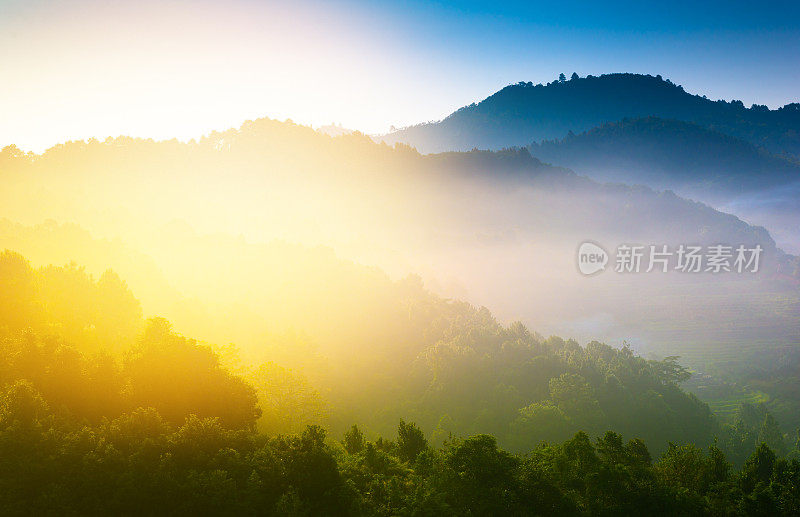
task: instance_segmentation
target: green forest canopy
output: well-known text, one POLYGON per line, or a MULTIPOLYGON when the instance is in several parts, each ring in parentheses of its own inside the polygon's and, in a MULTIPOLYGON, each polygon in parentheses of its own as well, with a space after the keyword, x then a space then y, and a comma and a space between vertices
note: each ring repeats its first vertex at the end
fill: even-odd
POLYGON ((503 446, 517 453, 530 450, 543 440, 559 442, 582 430, 596 436, 609 429, 644 440, 656 453, 665 450, 670 442, 708 446, 715 442, 738 464, 763 440, 782 456, 788 449, 776 422, 763 408, 749 407, 733 425, 722 424, 713 417, 707 405, 678 387, 690 374, 672 357, 657 362, 638 357, 627 347, 616 349, 594 341, 584 347, 557 337, 544 338, 516 323, 502 327, 486 309, 435 297, 413 278, 383 286, 395 294, 387 299, 397 306, 386 317, 394 320, 398 335, 387 335, 384 342, 350 344, 360 354, 349 354, 347 350, 325 349, 323 353, 296 337, 273 346, 275 355, 257 360, 237 358, 236 346, 212 346, 178 335, 164 318, 144 319, 138 302, 123 281, 110 270, 96 280, 75 264, 34 269, 21 255, 7 251, 0 255, 0 285, 4 294, 0 311, 4 361, 0 379, 5 386, 21 380, 30 381, 50 408, 94 425, 141 407, 153 407, 170 425, 179 425, 190 415, 219 418, 220 425, 232 429, 259 429, 270 434, 299 432, 308 424, 321 424, 340 434, 356 421, 372 436, 390 433, 400 418, 414 420, 438 445, 451 434, 461 436, 491 432, 503 446), (295 353, 276 353, 282 345, 295 353))
POLYGON ((0 506, 9 514, 49 513, 70 514, 436 515, 575 515, 664 513, 789 515, 800 510, 798 459, 781 459, 787 448, 774 420, 762 407, 745 407, 735 426, 721 426, 703 403, 677 386, 689 375, 674 358, 650 362, 622 349, 537 336, 518 323, 503 328, 486 310, 442 300, 419 288, 408 291, 406 323, 426 336, 413 349, 391 359, 401 367, 384 371, 384 362, 352 362, 354 389, 329 384, 324 397, 300 375, 271 362, 234 374, 220 358, 231 349, 208 346, 176 334, 162 317, 143 320, 141 308, 124 282, 110 270, 96 280, 76 265, 32 268, 23 256, 7 250, 0 255, 0 385, 0 506), (399 420, 398 432, 376 437, 376 431, 391 428, 399 420), (487 430, 497 435, 505 446, 524 455, 505 452, 487 430), (422 426, 394 416, 406 412, 422 426))

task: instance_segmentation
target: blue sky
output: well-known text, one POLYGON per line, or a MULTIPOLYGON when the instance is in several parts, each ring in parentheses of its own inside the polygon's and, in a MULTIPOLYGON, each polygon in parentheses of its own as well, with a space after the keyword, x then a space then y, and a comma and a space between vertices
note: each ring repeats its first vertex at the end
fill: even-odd
POLYGON ((333 122, 372 133, 445 116, 457 108, 483 98, 506 85, 521 81, 548 82, 560 73, 586 75, 619 72, 660 74, 696 94, 777 107, 800 99, 800 2, 766 2, 751 6, 744 2, 676 3, 610 2, 396 2, 231 0, 227 2, 176 0, 127 2, 92 0, 0 0, 0 110, 4 115, 0 146, 12 143, 37 151, 64 140, 119 135, 189 138, 264 115, 318 126, 333 122))
POLYGON ((798 99, 800 80, 800 2, 732 2, 378 2, 371 5, 376 18, 391 19, 412 47, 433 49, 444 58, 454 60, 467 76, 482 85, 486 76, 499 83, 520 80, 547 81, 556 73, 576 71, 581 75, 614 72, 636 72, 660 74, 690 89, 714 98, 740 99, 776 107, 798 99))

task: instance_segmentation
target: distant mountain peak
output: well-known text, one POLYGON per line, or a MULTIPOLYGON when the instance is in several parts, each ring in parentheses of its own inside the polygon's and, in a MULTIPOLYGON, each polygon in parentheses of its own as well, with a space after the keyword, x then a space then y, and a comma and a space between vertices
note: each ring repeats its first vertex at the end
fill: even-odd
POLYGON ((683 87, 659 76, 627 73, 615 73, 598 76, 574 77, 543 84, 525 82, 509 85, 483 100, 461 108, 440 121, 409 127, 384 136, 383 140, 389 143, 402 142, 416 147, 422 152, 437 152, 450 150, 495 149, 511 146, 525 146, 534 141, 559 139, 571 132, 580 133, 602 124, 628 118, 642 118, 650 116, 689 122, 736 137, 776 153, 787 153, 800 157, 800 104, 792 103, 774 111, 760 104, 747 109, 741 101, 712 100, 686 92, 683 87))

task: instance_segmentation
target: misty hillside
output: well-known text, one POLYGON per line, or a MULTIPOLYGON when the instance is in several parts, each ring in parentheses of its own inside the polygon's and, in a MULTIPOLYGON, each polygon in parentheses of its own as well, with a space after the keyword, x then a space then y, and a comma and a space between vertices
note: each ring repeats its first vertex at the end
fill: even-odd
MULTIPOLYGON (((715 417, 708 405, 679 386, 690 376, 687 368, 766 368, 782 355, 797 366, 798 262, 778 249, 767 231, 703 204, 646 187, 600 183, 535 158, 526 148, 422 155, 408 146, 378 144, 360 133, 333 138, 305 127, 263 119, 189 143, 122 138, 62 144, 38 156, 9 147, 0 152, 1 215, 22 224, 0 221, 0 250, 0 281, 5 303, 0 308, 0 374, 10 387, 0 410, 0 423, 10 415, 58 444, 76 458, 121 458, 100 433, 80 431, 99 443, 61 437, 48 422, 84 420, 124 445, 126 433, 149 429, 142 443, 165 444, 161 458, 175 450, 176 464, 198 471, 184 451, 223 447, 227 435, 244 451, 257 442, 282 451, 295 446, 311 456, 288 460, 263 448, 252 456, 265 459, 264 479, 235 463, 248 456, 229 446, 206 463, 240 473, 238 481, 214 486, 215 493, 236 494, 236 486, 251 486, 301 464, 317 475, 323 440, 320 428, 311 428, 296 442, 257 437, 297 431, 318 422, 341 437, 355 422, 373 437, 389 435, 400 418, 411 418, 419 427, 401 421, 397 444, 364 445, 366 455, 400 475, 387 453, 401 450, 410 431, 423 443, 450 446, 452 436, 491 433, 479 450, 543 451, 541 440, 564 441, 581 428, 595 436, 610 428, 640 438, 656 454, 670 454, 676 441, 716 447, 739 466, 762 440, 781 455, 789 453, 781 424, 765 406, 744 406, 732 424, 715 417), (621 243, 762 246, 764 255, 758 274, 602 273, 589 279, 576 271, 576 246, 590 238, 612 250, 621 243), (159 288, 167 292, 164 300, 153 300, 159 288), (88 265, 61 264, 72 258, 88 265)), ((48 464, 48 449, 34 441, 30 447, 4 456, 35 459, 47 484, 75 478, 48 464)), ((784 416, 796 413, 796 403, 782 398, 796 378, 790 371, 763 391, 776 397, 784 416)), ((116 487, 116 478, 86 461, 87 469, 116 487)), ((210 484, 202 480, 185 491, 202 494, 210 484)), ((65 493, 83 493, 65 482, 65 493)))
POLYGON ((577 135, 571 133, 559 140, 547 140, 530 145, 531 153, 544 161, 568 167, 601 181, 645 184, 658 189, 671 189, 683 196, 709 203, 724 211, 733 213, 747 221, 768 228, 780 246, 796 254, 800 240, 797 223, 800 214, 794 201, 800 184, 800 163, 772 154, 748 142, 692 123, 648 117, 607 123, 577 135))
POLYGON ((764 189, 800 180, 800 165, 766 152, 743 140, 691 123, 648 117, 608 123, 577 135, 571 134, 559 140, 547 140, 530 145, 531 153, 541 160, 571 168, 599 180, 646 184, 658 188, 688 187, 707 190, 707 196, 727 197, 747 191, 764 189))
POLYGON ((669 241, 759 243, 777 259, 783 257, 768 232, 697 202, 645 187, 602 184, 564 168, 545 164, 525 149, 460 152, 423 155, 406 146, 378 145, 360 133, 334 138, 295 124, 262 119, 246 123, 240 128, 212 134, 198 142, 156 141, 121 137, 104 141, 70 142, 52 148, 42 154, 22 153, 11 145, 0 152, 0 171, 6 180, 3 215, 16 222, 35 224, 47 219, 76 222, 103 236, 117 237, 122 228, 133 243, 154 238, 146 223, 167 223, 181 219, 194 228, 223 233, 236 222, 237 233, 256 240, 280 238, 325 245, 352 241, 354 234, 370 235, 369 250, 391 241, 400 248, 474 244, 476 238, 492 244, 552 236, 561 239, 585 232, 635 240, 660 238, 669 241), (342 220, 349 223, 333 232, 333 222, 342 220), (192 189, 193 198, 182 195, 187 187, 192 189), (420 226, 421 216, 434 218, 420 226), (322 199, 323 194, 335 194, 334 199, 322 199))
MULTIPOLYGON (((303 299, 314 276, 292 259, 293 274, 284 276, 266 248, 239 247, 238 238, 258 245, 280 240, 312 247, 325 245, 347 260, 380 268, 394 278, 416 273, 438 294, 489 307, 504 321, 519 319, 540 332, 619 343, 626 339, 643 353, 684 356, 690 365, 741 363, 757 356, 763 360, 797 342, 798 259, 780 252, 767 231, 703 204, 641 186, 603 185, 563 168, 546 165, 523 149, 496 152, 480 151, 422 155, 410 147, 378 144, 360 133, 333 138, 303 126, 263 119, 189 143, 122 138, 61 144, 38 156, 7 147, 0 155, 2 216, 30 226, 48 219, 78 223, 96 237, 114 239, 152 258, 175 289, 222 314, 245 315, 239 328, 229 328, 242 345, 255 346, 269 329, 261 315, 266 307, 324 307, 341 301, 337 296, 303 299), (620 244, 661 245, 761 245, 765 252, 758 275, 669 273, 629 275, 609 271, 589 279, 576 271, 575 255, 578 245, 590 238, 612 251, 620 244), (192 230, 176 234, 162 229, 176 220, 192 230), (288 281, 305 278, 302 289, 288 281), (214 239, 180 237, 194 233, 214 239)), ((181 327, 201 338, 213 333, 205 318, 193 318, 202 325, 181 327)), ((37 261, 64 263, 64 251, 54 258, 36 252, 37 261)), ((153 287, 136 288, 150 299, 153 287)), ((143 278, 127 270, 127 279, 143 278)))
MULTIPOLYGON (((126 515, 129 506, 146 515, 538 515, 542 498, 557 515, 595 515, 577 509, 596 508, 599 489, 611 514, 636 514, 633 508, 656 505, 668 515, 699 514, 701 486, 690 496, 671 487, 701 467, 731 507, 753 498, 752 471, 762 472, 758 480, 776 478, 768 490, 779 493, 782 507, 792 503, 797 474, 786 474, 786 457, 797 456, 771 413, 764 406, 742 405, 733 424, 715 418, 708 405, 679 387, 691 374, 673 358, 655 361, 596 342, 585 345, 555 337, 544 339, 519 323, 500 325, 488 310, 443 300, 423 290, 394 285, 406 294, 397 301, 399 332, 389 334, 412 345, 391 363, 371 361, 359 369, 360 354, 324 358, 341 366, 356 363, 349 379, 330 378, 327 362, 301 367, 276 364, 276 356, 243 367, 230 359, 237 347, 208 345, 176 332, 164 318, 144 319, 138 300, 121 278, 109 271, 96 280, 77 265, 34 267, 18 252, 0 251, 0 284, 4 295, 0 309, 0 458, 0 501, 5 515, 57 514, 126 515), (512 487, 499 489, 481 490, 492 477, 512 487), (464 493, 480 494, 479 504, 458 504, 464 493), (625 444, 622 436, 636 436, 625 444)), ((313 351, 294 349, 289 354, 310 360, 313 351)), ((359 350, 370 350, 371 342, 358 343, 359 350)))
POLYGON ((775 154, 787 153, 797 156, 800 152, 800 104, 793 103, 776 110, 757 105, 747 108, 739 101, 714 101, 687 92, 680 86, 656 76, 633 74, 610 74, 597 77, 591 76, 543 84, 521 83, 508 86, 480 102, 460 109, 441 121, 417 125, 383 136, 384 141, 408 143, 423 152, 436 152, 448 150, 495 149, 511 146, 525 146, 534 141, 564 138, 569 132, 580 133, 599 125, 624 119, 653 116, 695 123, 764 148, 775 154))

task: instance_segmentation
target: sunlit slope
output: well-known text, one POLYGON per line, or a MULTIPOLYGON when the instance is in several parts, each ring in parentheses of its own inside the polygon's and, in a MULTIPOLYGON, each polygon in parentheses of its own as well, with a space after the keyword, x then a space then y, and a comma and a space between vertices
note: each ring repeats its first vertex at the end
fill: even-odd
MULTIPOLYGON (((340 435, 356 420, 371 433, 390 431, 404 415, 420 423, 439 444, 451 434, 493 433, 515 450, 529 450, 543 439, 561 439, 581 430, 598 435, 610 426, 643 438, 658 452, 671 440, 707 444, 722 430, 707 406, 678 387, 689 375, 674 359, 648 361, 634 355, 629 348, 616 349, 594 341, 584 346, 555 337, 545 339, 517 322, 504 327, 487 310, 437 297, 411 282, 392 282, 377 289, 396 296, 382 310, 383 336, 352 335, 346 347, 327 341, 320 347, 289 341, 261 349, 263 357, 245 353, 237 361, 236 346, 210 345, 179 335, 164 318, 144 319, 139 303, 123 280, 110 271, 95 279, 78 265, 32 267, 23 256, 7 250, 0 254, 0 380, 5 386, 20 381, 32 384, 56 414, 74 421, 100 423, 140 408, 150 408, 171 425, 198 418, 217 417, 216 425, 237 429, 259 428, 270 434, 300 431, 307 424, 323 424, 340 435)), ((348 324, 372 328, 366 320, 377 313, 367 300, 355 292, 344 299, 361 302, 360 311, 334 309, 348 324)))
MULTIPOLYGON (((318 355, 333 358, 349 357, 356 362, 367 361, 392 363, 388 355, 417 354, 418 348, 405 353, 402 348, 424 346, 425 338, 407 320, 416 309, 405 301, 424 292, 420 280, 413 277, 395 283, 379 269, 359 265, 336 257, 329 248, 310 248, 278 242, 258 245, 223 236, 199 236, 184 227, 165 227, 158 230, 172 239, 177 250, 171 250, 172 256, 186 258, 183 275, 168 281, 148 256, 131 250, 118 242, 94 238, 87 232, 73 225, 59 225, 53 222, 31 227, 5 222, 0 223, 0 242, 3 246, 29 256, 34 266, 45 266, 53 262, 75 268, 96 279, 102 277, 107 270, 130 273, 128 284, 134 292, 157 293, 141 301, 144 314, 166 316, 180 331, 210 342, 237 344, 246 362, 277 360, 287 364, 313 362, 318 355), (215 249, 227 252, 227 261, 193 260, 215 249)), ((63 297, 67 300, 73 287, 78 298, 84 281, 64 285, 63 297)))
MULTIPOLYGON (((698 359, 797 344, 797 260, 777 250, 768 232, 698 203, 641 187, 598 184, 564 169, 544 165, 525 151, 452 153, 424 156, 406 147, 392 148, 357 134, 333 138, 290 123, 261 120, 194 142, 156 142, 121 138, 98 142, 67 143, 40 155, 25 155, 7 147, 0 158, 0 172, 4 180, 2 215, 16 221, 36 225, 47 218, 76 222, 99 238, 119 239, 126 246, 148 256, 181 296, 230 315, 237 324, 236 342, 255 347, 265 333, 294 327, 305 317, 321 328, 348 327, 329 307, 384 306, 378 290, 353 278, 347 266, 321 257, 328 253, 349 261, 381 267, 390 277, 376 272, 375 285, 416 272, 437 292, 491 307, 504 320, 519 318, 540 331, 588 339, 630 340, 635 346, 667 355, 684 353, 698 359), (610 270, 589 279, 579 274, 575 264, 577 245, 588 238, 613 251, 618 244, 738 244, 764 247, 760 271, 757 275, 653 273, 621 275, 610 270), (359 301, 351 306, 339 293, 353 293, 359 301), (321 244, 334 250, 320 253, 306 251, 321 244)), ((210 327, 214 318, 186 309, 184 319, 210 327)), ((378 332, 384 323, 365 315, 378 332)), ((202 334, 221 336, 221 330, 205 329, 202 334)))

